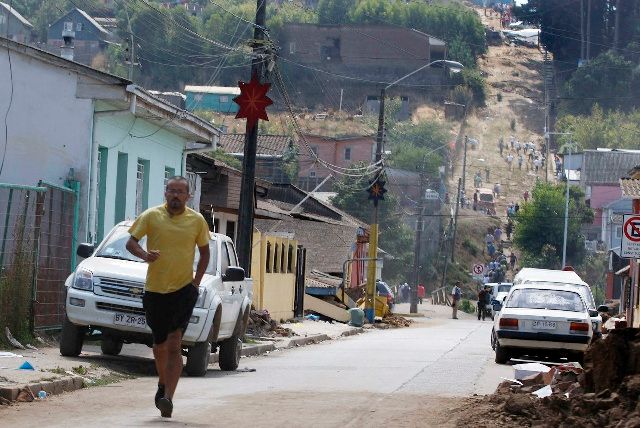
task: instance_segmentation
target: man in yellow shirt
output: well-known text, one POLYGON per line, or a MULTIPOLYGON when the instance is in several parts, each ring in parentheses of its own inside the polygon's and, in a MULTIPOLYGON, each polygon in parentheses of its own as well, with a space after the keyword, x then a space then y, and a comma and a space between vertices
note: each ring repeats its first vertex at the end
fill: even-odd
POLYGON ((153 339, 153 352, 159 379, 155 402, 163 417, 171 417, 173 406, 172 400, 183 367, 181 342, 199 294, 199 286, 208 264, 210 256, 209 245, 210 236, 207 223, 201 214, 187 207, 186 203, 189 198, 189 182, 183 177, 177 176, 170 179, 166 185, 165 194, 166 204, 145 210, 135 221, 129 230, 131 236, 126 245, 127 250, 149 264, 147 274, 143 304, 147 322, 152 331, 153 339), (193 273, 193 265, 196 245, 200 256, 195 275, 193 273), (146 251, 138 242, 147 235, 146 251))

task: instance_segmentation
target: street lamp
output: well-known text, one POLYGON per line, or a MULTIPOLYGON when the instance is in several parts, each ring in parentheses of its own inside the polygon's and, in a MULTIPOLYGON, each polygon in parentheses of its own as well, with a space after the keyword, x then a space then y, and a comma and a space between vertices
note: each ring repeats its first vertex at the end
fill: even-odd
MULTIPOLYGON (((563 170, 567 170, 566 179, 565 211, 564 218, 563 245, 562 262, 562 268, 566 267, 566 253, 567 241, 568 227, 569 205, 569 189, 570 185, 569 180, 570 168, 563 163, 563 170)), ((571 150, 573 143, 571 136, 574 134, 570 132, 546 132, 545 136, 548 141, 549 135, 570 135, 570 140, 568 145, 567 143, 569 157, 567 162, 571 162, 571 150)), ((548 166, 545 167, 548 169, 548 166)), ((549 161, 547 158, 547 162, 549 161)))
MULTIPOLYGON (((376 143, 376 154, 375 161, 378 162, 382 159, 384 134, 384 115, 386 91, 390 88, 411 76, 435 64, 442 64, 448 67, 453 72, 459 72, 465 67, 460 62, 442 59, 429 62, 406 75, 390 83, 381 89, 379 108, 379 116, 376 143)), ((417 269, 414 268, 415 273, 413 279, 410 310, 411 313, 417 313, 417 269)), ((367 302, 372 302, 375 297, 375 278, 367 279, 367 302)), ((375 233, 375 239, 370 239, 370 245, 377 245, 377 235, 378 231, 377 224, 377 205, 373 213, 373 220, 371 229, 372 235, 375 233)), ((375 271, 375 260, 377 257, 377 248, 370 249, 368 258, 372 259, 373 267, 369 269, 368 276, 375 271)), ((367 314, 371 321, 373 316, 371 308, 368 308, 367 314)))

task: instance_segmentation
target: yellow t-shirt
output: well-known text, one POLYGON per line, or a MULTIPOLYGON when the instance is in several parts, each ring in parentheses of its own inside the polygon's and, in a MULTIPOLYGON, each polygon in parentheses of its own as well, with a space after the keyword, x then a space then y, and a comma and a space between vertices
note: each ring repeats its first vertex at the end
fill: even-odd
POLYGON ((156 261, 149 263, 145 287, 147 291, 165 294, 175 291, 190 283, 193 279, 193 266, 196 246, 200 247, 208 245, 210 237, 207 223, 201 214, 187 207, 183 213, 171 217, 164 204, 146 210, 138 217, 129 229, 129 233, 138 240, 147 235, 147 250, 157 250, 161 253, 156 261))

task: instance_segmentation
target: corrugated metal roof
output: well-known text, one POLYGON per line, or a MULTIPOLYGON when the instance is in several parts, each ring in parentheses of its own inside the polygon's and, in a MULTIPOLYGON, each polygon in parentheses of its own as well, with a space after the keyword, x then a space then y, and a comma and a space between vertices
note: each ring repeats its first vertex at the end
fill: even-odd
POLYGON ((225 95, 240 95, 240 87, 232 87, 210 86, 206 86, 186 85, 184 90, 185 92, 202 93, 216 94, 225 95))
POLYGON ((631 199, 640 199, 640 179, 622 178, 620 181, 620 186, 622 193, 623 197, 631 199))
MULTIPOLYGON (((285 152, 293 138, 286 135, 258 135, 257 150, 258 155, 281 156, 285 152)), ((220 148, 227 153, 238 153, 242 154, 244 151, 245 134, 227 134, 222 136, 220 143, 220 148)))
POLYGON ((606 184, 615 184, 631 170, 635 166, 640 164, 640 151, 633 150, 612 150, 608 151, 602 150, 585 150, 583 157, 583 162, 581 172, 581 185, 606 184))
POLYGON ((108 30, 107 30, 99 23, 93 18, 90 16, 84 11, 80 9, 76 8, 77 11, 82 15, 93 25, 101 32, 106 34, 110 34, 108 30))
POLYGON ((0 6, 7 10, 10 13, 23 24, 28 27, 33 28, 33 25, 25 18, 18 12, 6 3, 0 2, 0 6))

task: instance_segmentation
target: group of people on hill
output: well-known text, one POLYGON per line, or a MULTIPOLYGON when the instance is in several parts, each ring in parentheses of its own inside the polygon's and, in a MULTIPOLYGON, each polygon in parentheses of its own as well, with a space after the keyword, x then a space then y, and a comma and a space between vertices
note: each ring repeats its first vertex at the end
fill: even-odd
POLYGON ((546 161, 544 153, 544 143, 540 143, 539 149, 533 141, 521 143, 515 136, 511 135, 507 144, 502 137, 499 138, 498 145, 500 156, 504 158, 510 171, 513 170, 515 163, 520 171, 525 165, 526 171, 535 171, 537 173, 546 165, 546 161))
MULTIPOLYGON (((489 262, 485 264, 483 283, 494 282, 500 282, 504 281, 507 270, 515 268, 517 258, 513 252, 507 257, 504 253, 503 242, 502 238, 503 232, 501 227, 497 225, 496 229, 488 228, 485 236, 486 252, 490 258, 489 262)), ((510 219, 505 228, 507 240, 511 239, 514 226, 510 219)))

